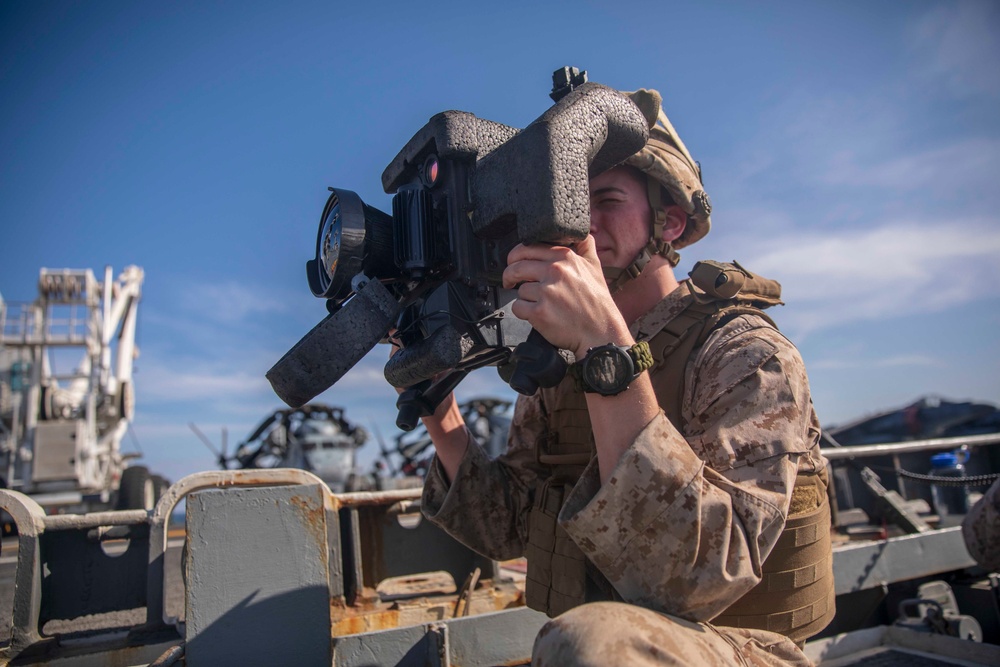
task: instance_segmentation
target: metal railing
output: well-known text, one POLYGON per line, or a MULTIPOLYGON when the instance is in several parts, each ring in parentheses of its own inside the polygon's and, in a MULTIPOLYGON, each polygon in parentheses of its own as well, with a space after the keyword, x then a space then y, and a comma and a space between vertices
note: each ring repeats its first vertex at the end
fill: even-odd
POLYGON ((12 346, 45 345, 56 346, 78 346, 87 344, 88 340, 97 336, 95 313, 89 306, 78 304, 58 304, 43 306, 32 303, 21 303, 16 302, 6 304, 0 323, 0 343, 12 346))
POLYGON ((940 438, 889 443, 881 443, 862 445, 842 445, 830 447, 822 447, 821 452, 829 461, 901 454, 907 453, 956 449, 963 446, 974 447, 1000 444, 1000 433, 940 438))

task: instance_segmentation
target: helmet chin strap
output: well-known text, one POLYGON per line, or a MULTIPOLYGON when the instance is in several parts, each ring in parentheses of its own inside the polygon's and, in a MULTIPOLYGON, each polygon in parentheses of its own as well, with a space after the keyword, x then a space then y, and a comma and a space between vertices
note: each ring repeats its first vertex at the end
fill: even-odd
POLYGON ((652 234, 648 243, 638 254, 636 258, 626 268, 608 267, 603 268, 604 276, 612 293, 616 292, 629 281, 639 276, 642 270, 654 255, 659 255, 665 258, 673 268, 679 263, 680 257, 669 241, 665 241, 663 237, 667 219, 666 212, 662 204, 660 183, 647 175, 647 195, 653 213, 652 234))

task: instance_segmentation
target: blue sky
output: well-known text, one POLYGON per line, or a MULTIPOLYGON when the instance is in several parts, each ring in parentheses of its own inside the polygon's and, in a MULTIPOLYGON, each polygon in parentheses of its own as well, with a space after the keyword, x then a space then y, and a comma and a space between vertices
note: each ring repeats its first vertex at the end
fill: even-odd
MULTIPOLYGON (((136 361, 137 417, 125 450, 141 449, 149 466, 173 479, 214 465, 212 457, 186 426, 192 421, 217 442, 223 426, 235 443, 280 404, 263 373, 326 312, 308 291, 304 272, 328 185, 356 190, 369 204, 388 210, 379 175, 405 142, 437 111, 457 109, 510 125, 524 126, 547 109, 551 71, 566 64, 586 68, 592 80, 622 89, 649 87, 662 91, 666 111, 702 169, 714 205, 712 233, 682 254, 681 274, 699 258, 732 259, 783 283, 786 304, 775 316, 806 358, 819 417, 826 426, 929 395, 1000 402, 1000 5, 994 2, 664 2, 352 3, 307 1, 49 2, 3 0, 0 10, 0 290, 7 301, 32 300, 39 269, 141 266, 145 272, 136 361)), ((393 436, 395 393, 381 378, 386 349, 379 346, 319 400, 346 408, 347 418, 393 436)), ((460 386, 460 397, 513 394, 486 368, 460 386)))

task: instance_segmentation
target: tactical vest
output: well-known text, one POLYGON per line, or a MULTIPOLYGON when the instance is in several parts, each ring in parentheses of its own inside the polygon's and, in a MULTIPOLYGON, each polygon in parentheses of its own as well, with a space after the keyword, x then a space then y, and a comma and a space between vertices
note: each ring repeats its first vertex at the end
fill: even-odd
MULTIPOLYGON (((577 545, 558 524, 557 517, 567 497, 596 451, 585 396, 569 377, 555 388, 541 390, 549 417, 547 436, 536 444, 536 460, 552 472, 536 490, 528 525, 526 604, 553 617, 586 602, 621 598, 599 571, 585 557, 577 545)), ((762 581, 714 620, 717 625, 774 630, 800 643, 826 626, 834 615, 834 597, 827 477, 823 474, 800 474, 796 480, 786 524, 776 544, 762 566, 762 581)), ((761 310, 781 303, 779 283, 758 277, 736 264, 698 262, 684 285, 691 291, 691 303, 648 342, 656 362, 650 373, 658 402, 668 418, 682 433, 686 422, 682 414, 685 367, 693 351, 701 347, 712 333, 739 315, 752 314, 774 324, 761 310)))

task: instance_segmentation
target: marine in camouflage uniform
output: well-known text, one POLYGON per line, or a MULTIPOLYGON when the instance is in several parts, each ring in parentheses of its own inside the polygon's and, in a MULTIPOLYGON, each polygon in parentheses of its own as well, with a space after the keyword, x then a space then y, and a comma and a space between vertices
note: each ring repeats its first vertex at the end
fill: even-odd
MULTIPOLYGON (((818 448, 819 430, 802 361, 794 346, 760 313, 748 308, 712 326, 678 365, 658 344, 701 294, 689 281, 679 284, 673 276, 677 249, 707 233, 710 212, 695 164, 663 114, 656 91, 640 91, 631 95, 652 123, 648 147, 629 162, 591 180, 592 235, 574 249, 518 246, 510 255, 504 283, 520 287, 514 314, 530 321, 550 342, 583 358, 595 343, 652 342, 655 365, 617 396, 583 394, 570 376, 560 385, 517 400, 507 454, 493 461, 471 442, 452 399, 424 422, 438 449, 424 488, 424 515, 476 551, 502 561, 529 553, 528 604, 555 617, 539 634, 534 651, 534 664, 809 664, 793 640, 775 632, 710 625, 723 612, 736 623, 748 613, 733 606, 761 581, 765 561, 783 535, 791 504, 803 501, 825 507, 825 487, 813 486, 811 495, 793 494, 797 479, 816 477, 825 467, 818 448), (636 243, 626 234, 630 216, 641 203, 653 229, 638 259, 629 266, 620 256, 636 243), (578 458, 581 443, 590 447, 578 458)), ((816 630, 828 621, 833 608, 823 608, 789 621, 789 628, 816 630)))

